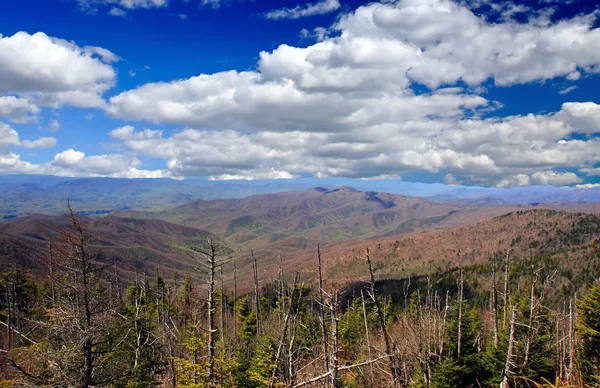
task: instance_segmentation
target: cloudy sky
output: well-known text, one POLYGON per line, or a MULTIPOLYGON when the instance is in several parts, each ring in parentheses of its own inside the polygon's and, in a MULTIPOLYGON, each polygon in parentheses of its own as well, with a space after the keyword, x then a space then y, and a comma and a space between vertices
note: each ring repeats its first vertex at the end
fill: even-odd
POLYGON ((3 2, 0 14, 0 174, 26 173, 77 176, 148 177, 207 177, 211 179, 263 179, 311 177, 344 177, 366 179, 385 179, 503 187, 537 185, 590 187, 600 182, 600 9, 594 0, 464 1, 440 0, 383 0, 377 3, 346 0, 119 0, 22 0, 3 2))

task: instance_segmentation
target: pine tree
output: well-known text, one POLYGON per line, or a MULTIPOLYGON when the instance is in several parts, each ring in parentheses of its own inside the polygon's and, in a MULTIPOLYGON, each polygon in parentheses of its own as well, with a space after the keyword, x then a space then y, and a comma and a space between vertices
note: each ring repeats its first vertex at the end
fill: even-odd
POLYGON ((589 292, 584 298, 580 299, 577 305, 578 312, 577 321, 577 331, 581 339, 581 347, 578 361, 581 371, 587 382, 596 386, 600 386, 600 282, 596 282, 591 288, 589 292))

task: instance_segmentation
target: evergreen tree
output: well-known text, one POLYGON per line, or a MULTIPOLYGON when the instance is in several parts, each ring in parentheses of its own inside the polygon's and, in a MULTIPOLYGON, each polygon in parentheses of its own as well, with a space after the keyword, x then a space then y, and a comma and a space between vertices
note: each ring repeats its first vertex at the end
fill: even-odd
POLYGON ((581 371, 587 382, 596 386, 600 386, 600 282, 596 282, 591 288, 588 294, 578 302, 577 330, 581 339, 581 347, 578 360, 581 371))

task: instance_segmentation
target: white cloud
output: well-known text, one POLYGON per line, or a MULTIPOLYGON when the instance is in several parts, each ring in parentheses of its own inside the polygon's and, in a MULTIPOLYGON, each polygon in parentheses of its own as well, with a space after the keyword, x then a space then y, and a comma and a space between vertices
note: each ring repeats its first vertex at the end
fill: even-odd
POLYGON ((135 131, 131 128, 115 135, 132 151, 163 159, 174 175, 241 176, 274 170, 296 175, 343 176, 365 178, 418 171, 449 174, 461 183, 512 186, 569 181, 576 184, 574 176, 549 176, 547 172, 562 167, 580 168, 600 161, 600 145, 597 139, 571 139, 572 132, 593 133, 596 129, 598 105, 591 103, 567 103, 556 113, 480 119, 501 105, 476 94, 485 92, 481 84, 491 78, 498 85, 510 85, 544 80, 556 77, 572 77, 600 63, 600 30, 592 27, 596 16, 583 16, 554 23, 538 18, 526 23, 506 22, 491 24, 464 7, 446 0, 403 0, 364 6, 345 16, 332 28, 339 34, 305 48, 282 45, 271 52, 261 52, 257 71, 215 73, 164 83, 150 83, 110 98, 108 113, 123 119, 176 124, 193 128, 209 128, 213 130, 187 129, 167 137, 156 131, 135 131), (418 95, 412 90, 416 82, 434 88, 431 93, 418 95), (462 80, 469 88, 456 86, 462 80))
POLYGON ((168 172, 160 170, 147 170, 139 169, 141 162, 137 158, 119 154, 99 155, 87 156, 82 152, 70 149, 55 155, 54 159, 50 163, 34 166, 39 171, 48 174, 63 176, 102 176, 132 178, 157 178, 170 176, 168 172))
POLYGON ((72 42, 50 37, 41 32, 31 35, 25 32, 19 32, 7 38, 0 35, 0 93, 28 94, 31 98, 35 98, 41 104, 57 106, 65 104, 81 107, 87 106, 96 107, 104 105, 101 95, 114 84, 116 74, 111 65, 103 62, 116 60, 116 56, 109 51, 98 47, 81 48, 72 42))
POLYGON ((16 130, 15 130, 10 126, 1 122, 0 123, 0 156, 4 155, 9 154, 11 145, 18 145, 20 142, 19 136, 16 130))
POLYGON ((114 16, 119 17, 123 17, 127 15, 127 12, 117 7, 112 7, 108 12, 108 14, 114 16))
POLYGON ((455 176, 451 174, 446 174, 444 177, 444 183, 448 185, 459 185, 459 183, 455 176))
POLYGON ((37 114, 41 111, 38 107, 25 98, 20 98, 13 96, 0 96, 0 117, 6 117, 11 121, 17 123, 25 123, 37 120, 37 114))
POLYGON ((298 5, 293 8, 286 8, 270 11, 265 14, 266 19, 298 19, 300 18, 318 15, 323 15, 338 10, 341 6, 339 0, 321 0, 315 3, 308 3, 304 5, 298 5))
POLYGON ((575 186, 575 188, 582 189, 589 189, 593 188, 600 187, 600 183, 595 183, 597 184, 580 184, 575 186))
MULTIPOLYGON (((600 29, 594 28, 595 14, 554 22, 542 15, 520 24, 510 19, 519 9, 501 8, 506 20, 491 24, 462 5, 448 0, 401 0, 368 4, 344 16, 330 28, 318 30, 318 42, 306 47, 280 46, 269 52, 260 52, 256 70, 220 72, 169 82, 150 83, 111 97, 105 111, 119 119, 179 125, 181 130, 166 132, 125 126, 110 133, 128 153, 124 155, 87 156, 70 149, 42 168, 78 174, 123 174, 140 167, 136 154, 164 160, 166 169, 155 174, 175 176, 201 175, 219 179, 257 179, 263 177, 286 178, 306 174, 319 177, 340 176, 369 179, 380 177, 403 176, 412 172, 440 173, 450 183, 496 185, 502 187, 542 184, 570 185, 583 182, 576 173, 557 173, 565 168, 580 170, 600 163, 600 140, 592 136, 600 126, 600 106, 592 102, 566 102, 558 112, 493 118, 493 111, 502 105, 483 96, 488 81, 502 87, 557 78, 573 80, 600 69, 600 29), (431 91, 422 92, 425 84, 431 91), (572 136, 575 131, 585 136, 572 136), (79 162, 67 162, 80 157, 79 162)), ((115 82, 110 56, 45 37, 76 60, 85 59, 113 74, 105 78, 88 74, 89 82, 74 82, 79 72, 45 92, 44 104, 72 104, 78 106, 102 106, 102 94, 115 82)), ((31 170, 36 165, 25 165, 5 147, 15 165, 31 170)), ((109 4, 131 9, 117 0, 109 4)), ((204 0, 205 5, 219 5, 218 1, 204 0)), ((60 70, 54 78, 61 80, 60 70)))
POLYGON ((545 185, 564 186, 582 182, 582 179, 575 174, 571 172, 562 173, 558 173, 553 171, 544 171, 532 174, 532 178, 534 182, 541 185, 545 185))
POLYGON ((568 87, 559 91, 559 94, 564 95, 565 95, 579 88, 578 87, 578 86, 573 85, 573 86, 568 87))
MULTIPOLYGON (((8 155, 13 155, 10 150, 10 146, 28 148, 50 148, 55 146, 57 141, 55 138, 49 137, 44 137, 33 140, 21 140, 17 131, 7 124, 0 122, 0 157, 4 158, 8 155)), ((15 159, 11 156, 10 160, 15 159)))
POLYGON ((50 148, 55 147, 57 143, 57 139, 52 137, 42 137, 32 141, 30 140, 22 140, 19 145, 20 147, 27 148, 31 148, 35 149, 42 148, 50 148))
POLYGON ((80 8, 85 11, 93 13, 97 12, 100 7, 111 7, 109 14, 116 16, 124 16, 125 12, 120 8, 123 8, 131 10, 140 8, 143 9, 148 9, 166 7, 168 4, 168 0, 76 0, 79 4, 80 8))
POLYGON ((577 131, 590 134, 596 132, 600 132, 600 105, 590 102, 585 102, 583 103, 567 103, 563 104, 562 111, 565 117, 565 120, 571 124, 577 131))
POLYGON ((52 120, 49 125, 49 131, 54 132, 59 131, 61 127, 61 126, 59 121, 55 119, 56 120, 52 120))
POLYGON ((84 159, 85 155, 83 152, 77 151, 70 149, 63 152, 56 154, 52 163, 53 165, 61 167, 70 167, 74 166, 79 163, 84 159))
POLYGON ((200 3, 201 4, 204 6, 209 6, 214 9, 216 9, 220 8, 221 4, 224 1, 222 0, 201 0, 200 3))
POLYGON ((96 155, 87 157, 83 153, 73 150, 67 150, 67 151, 57 154, 52 162, 43 164, 34 164, 20 160, 20 155, 12 153, 0 154, 0 173, 45 174, 49 175, 74 177, 81 176, 89 177, 104 176, 118 178, 155 178, 170 177, 169 172, 161 170, 147 170, 139 169, 140 163, 138 159, 115 154, 109 155, 96 155))
POLYGON ((579 170, 580 172, 585 174, 589 176, 600 176, 600 167, 596 168, 583 168, 579 170))
POLYGON ((92 56, 96 55, 100 57, 103 62, 108 63, 112 63, 117 62, 122 59, 107 49, 101 47, 93 46, 84 46, 83 51, 89 55, 92 56))

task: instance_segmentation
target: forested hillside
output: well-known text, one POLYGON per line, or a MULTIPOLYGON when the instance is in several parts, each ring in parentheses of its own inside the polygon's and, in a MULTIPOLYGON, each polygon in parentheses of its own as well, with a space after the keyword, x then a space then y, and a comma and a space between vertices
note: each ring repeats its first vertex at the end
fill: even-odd
MULTIPOLYGON (((541 210, 509 214, 479 225, 413 234, 397 239, 347 247, 348 256, 353 258, 344 269, 339 251, 315 250, 304 262, 299 273, 281 259, 278 274, 264 278, 264 256, 251 255, 252 272, 240 272, 231 254, 236 249, 208 233, 192 242, 183 241, 176 246, 194 268, 185 276, 159 268, 152 273, 140 272, 127 283, 101 260, 101 250, 88 227, 72 212, 64 219, 68 222, 49 246, 46 276, 32 277, 26 268, 7 268, 0 279, 1 373, 7 386, 226 387, 368 387, 460 387, 501 386, 505 387, 594 385, 600 383, 600 323, 600 285, 594 281, 600 276, 600 217, 541 210), (232 268, 232 282, 225 283, 223 269, 232 268), (352 282, 352 269, 363 273, 352 282), (238 283, 250 283, 246 293, 238 283)), ((119 235, 127 235, 128 228, 110 219, 96 221, 119 235)), ((146 221, 131 221, 140 231, 146 221)))

